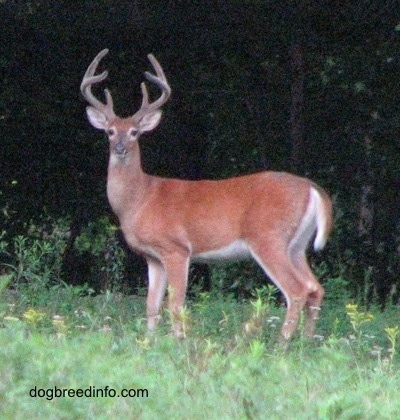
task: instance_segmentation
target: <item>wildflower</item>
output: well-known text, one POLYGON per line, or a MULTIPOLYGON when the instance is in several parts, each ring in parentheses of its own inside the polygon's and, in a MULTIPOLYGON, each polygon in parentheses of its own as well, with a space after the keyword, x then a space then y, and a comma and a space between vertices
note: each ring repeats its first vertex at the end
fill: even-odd
POLYGON ((26 321, 32 325, 36 325, 44 318, 46 314, 43 312, 30 308, 23 314, 24 319, 26 319, 26 321))

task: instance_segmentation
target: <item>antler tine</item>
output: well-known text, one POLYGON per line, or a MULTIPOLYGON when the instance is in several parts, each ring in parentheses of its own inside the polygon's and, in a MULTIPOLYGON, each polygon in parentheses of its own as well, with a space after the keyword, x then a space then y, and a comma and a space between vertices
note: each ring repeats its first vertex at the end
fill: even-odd
POLYGON ((139 109, 146 108, 149 106, 148 97, 148 93, 146 85, 143 81, 141 84, 142 97, 142 101, 141 108, 139 109))
MULTIPOLYGON (((158 77, 165 82, 169 89, 169 87, 167 83, 166 77, 162 68, 160 64, 153 54, 148 54, 148 58, 156 72, 158 77)), ((155 80, 155 76, 151 74, 152 73, 146 71, 145 73, 147 78, 151 80, 155 80)))
POLYGON ((92 85, 100 82, 106 79, 108 75, 108 71, 103 71, 100 75, 95 75, 96 70, 101 60, 109 51, 108 49, 104 49, 99 52, 91 63, 88 67, 83 78, 80 88, 82 94, 87 101, 91 105, 95 108, 101 111, 105 114, 108 119, 112 119, 116 117, 113 110, 113 101, 110 93, 106 88, 105 92, 106 100, 106 104, 97 99, 93 94, 91 90, 92 85))
POLYGON ((165 75, 163 70, 161 66, 153 54, 149 54, 148 58, 156 72, 156 75, 146 71, 145 76, 149 81, 155 83, 162 91, 161 96, 157 100, 152 103, 149 103, 148 98, 148 93, 146 85, 144 82, 141 85, 142 95, 143 95, 141 108, 137 111, 134 117, 142 116, 161 107, 169 98, 171 93, 171 89, 168 83, 165 75))
POLYGON ((171 93, 171 89, 168 83, 162 67, 158 61, 153 54, 148 54, 148 58, 156 72, 157 76, 155 76, 149 72, 146 71, 145 74, 146 78, 157 85, 162 89, 162 94, 160 98, 151 105, 155 107, 159 107, 167 101, 171 93))

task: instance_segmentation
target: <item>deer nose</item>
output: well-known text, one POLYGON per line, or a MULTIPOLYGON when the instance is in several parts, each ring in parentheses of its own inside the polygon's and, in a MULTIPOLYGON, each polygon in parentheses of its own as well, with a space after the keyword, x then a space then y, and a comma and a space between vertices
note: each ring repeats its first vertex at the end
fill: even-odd
POLYGON ((113 148, 113 152, 117 155, 124 156, 127 152, 125 145, 124 146, 123 142, 119 141, 113 148))

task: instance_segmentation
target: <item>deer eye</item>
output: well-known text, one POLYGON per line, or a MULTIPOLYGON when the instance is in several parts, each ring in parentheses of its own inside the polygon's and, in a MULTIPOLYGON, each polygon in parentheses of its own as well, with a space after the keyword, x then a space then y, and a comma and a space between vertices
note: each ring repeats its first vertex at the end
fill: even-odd
POLYGON ((133 137, 136 137, 138 134, 138 130, 132 130, 130 134, 132 138, 133 137))
POLYGON ((107 135, 110 136, 110 137, 115 135, 115 129, 111 128, 107 130, 107 135))

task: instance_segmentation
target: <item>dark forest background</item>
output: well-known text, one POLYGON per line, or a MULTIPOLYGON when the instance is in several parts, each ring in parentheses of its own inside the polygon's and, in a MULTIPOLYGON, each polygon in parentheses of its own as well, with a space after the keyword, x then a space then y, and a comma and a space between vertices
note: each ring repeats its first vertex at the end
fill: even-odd
MULTIPOLYGON (((369 282, 368 294, 383 301, 399 299, 400 226, 399 219, 400 193, 400 3, 396 1, 283 0, 237 1, 150 1, 138 0, 24 1, 0 0, 0 63, 0 230, 9 243, 19 235, 27 235, 34 224, 44 232, 51 221, 62 220, 68 231, 68 243, 62 253, 64 282, 71 284, 95 283, 102 268, 110 263, 110 239, 100 243, 101 252, 81 243, 94 243, 103 230, 109 232, 115 223, 106 199, 105 187, 108 146, 104 136, 90 126, 86 119, 84 101, 79 92, 79 85, 88 64, 101 49, 109 48, 110 52, 103 64, 111 71, 106 85, 112 90, 117 112, 122 116, 131 114, 140 106, 140 86, 144 71, 151 69, 146 57, 152 51, 162 64, 173 91, 172 98, 164 108, 164 118, 157 131, 141 138, 144 169, 149 173, 180 178, 221 178, 268 169, 288 171, 311 178, 325 188, 333 198, 335 207, 335 229, 326 251, 313 259, 323 277, 344 278, 346 286, 355 291, 369 282)), ((140 259, 124 252, 125 272, 120 281, 134 288, 145 285, 143 266, 140 259)), ((261 283, 263 275, 246 266, 247 280, 232 281, 238 290, 261 283)), ((198 266, 193 275, 209 278, 209 270, 198 266)), ((117 232, 118 246, 125 247, 117 232)))

